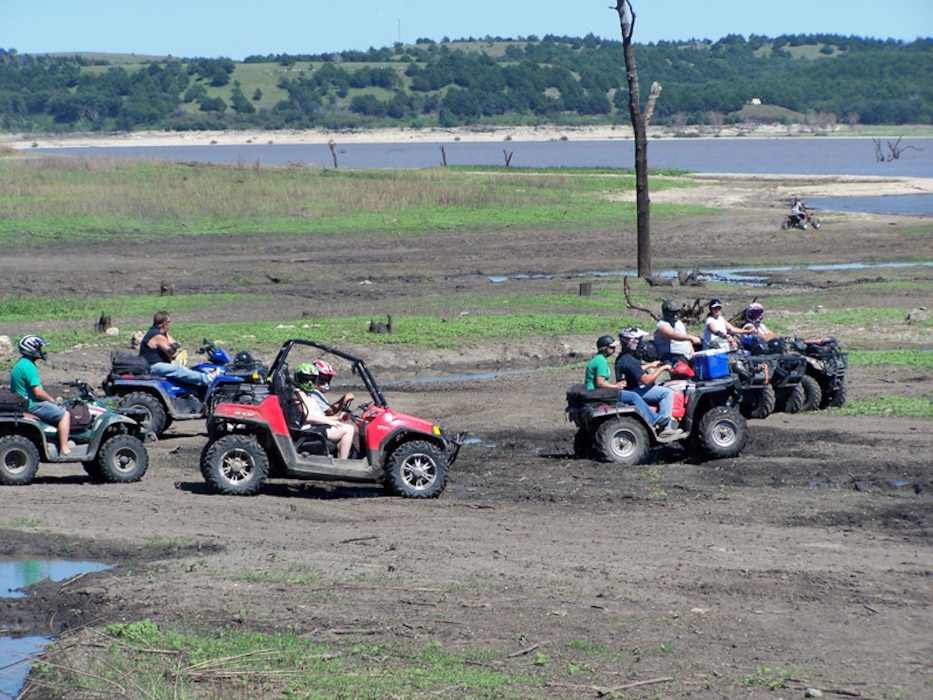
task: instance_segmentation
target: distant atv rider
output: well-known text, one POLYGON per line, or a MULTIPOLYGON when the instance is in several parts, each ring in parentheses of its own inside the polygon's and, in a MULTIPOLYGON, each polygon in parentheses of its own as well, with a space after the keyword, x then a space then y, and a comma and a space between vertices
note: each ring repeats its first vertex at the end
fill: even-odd
POLYGON ((171 321, 169 314, 165 311, 159 311, 154 314, 152 325, 145 335, 140 344, 139 356, 145 358, 149 364, 149 370, 152 375, 169 379, 196 386, 208 386, 211 382, 210 375, 190 369, 178 360, 181 350, 181 346, 168 332, 171 321))
POLYGON ((807 207, 799 197, 795 197, 792 204, 791 209, 790 218, 794 225, 802 229, 806 229, 807 211, 807 207))

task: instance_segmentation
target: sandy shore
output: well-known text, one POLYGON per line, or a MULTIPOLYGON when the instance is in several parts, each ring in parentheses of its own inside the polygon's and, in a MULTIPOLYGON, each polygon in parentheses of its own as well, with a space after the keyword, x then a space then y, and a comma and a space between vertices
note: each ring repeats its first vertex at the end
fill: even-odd
MULTIPOLYGON (((515 141, 522 142, 576 140, 632 140, 634 131, 628 126, 588 126, 572 127, 550 126, 521 126, 517 127, 414 128, 367 129, 334 131, 322 129, 265 131, 261 130, 180 132, 176 131, 148 131, 140 132, 61 134, 0 134, 0 144, 17 149, 97 146, 143 147, 166 146, 266 144, 326 144, 332 141, 340 144, 363 143, 427 143, 515 141)), ((708 129, 701 131, 694 127, 677 129, 654 127, 649 130, 649 139, 690 137, 711 138, 772 138, 813 136, 798 126, 758 126, 753 127, 725 127, 714 132, 708 129)), ((841 129, 834 135, 853 137, 851 131, 841 129)))

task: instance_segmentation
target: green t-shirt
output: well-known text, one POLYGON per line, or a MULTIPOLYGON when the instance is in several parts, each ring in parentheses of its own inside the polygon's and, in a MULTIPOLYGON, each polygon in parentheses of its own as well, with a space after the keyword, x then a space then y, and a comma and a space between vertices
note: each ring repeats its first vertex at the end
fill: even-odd
POLYGON ((607 357, 600 352, 590 360, 586 367, 585 384, 587 390, 592 390, 597 388, 596 381, 596 376, 601 376, 608 380, 611 376, 610 369, 607 357))
POLYGON ((11 391, 25 397, 29 400, 30 409, 36 402, 34 387, 41 386, 38 370, 34 362, 30 358, 23 357, 16 364, 11 372, 11 377, 10 381, 11 391))

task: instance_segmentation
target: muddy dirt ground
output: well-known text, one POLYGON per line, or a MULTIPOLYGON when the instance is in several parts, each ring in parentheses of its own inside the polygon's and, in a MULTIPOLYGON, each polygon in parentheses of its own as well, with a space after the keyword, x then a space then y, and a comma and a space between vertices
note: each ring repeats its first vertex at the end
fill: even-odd
MULTIPOLYGON (((656 452, 648 464, 628 469, 573 457, 573 429, 563 418, 563 393, 583 370, 556 369, 487 379, 395 385, 385 392, 393 408, 435 419, 448 430, 468 430, 476 441, 463 449, 443 497, 428 503, 387 497, 377 489, 336 484, 271 482, 253 499, 212 495, 198 472, 198 455, 206 440, 201 422, 176 423, 165 438, 150 446, 150 471, 138 485, 94 485, 79 468, 43 465, 32 486, 0 489, 4 527, 0 555, 106 561, 120 566, 70 582, 36 584, 28 597, 0 602, 0 627, 43 635, 69 635, 86 626, 144 619, 205 629, 291 630, 340 648, 361 642, 393 648, 437 642, 454 653, 491 649, 491 666, 512 672, 536 669, 550 678, 544 689, 512 689, 510 697, 594 698, 615 692, 622 697, 804 697, 807 688, 822 689, 824 697, 921 698, 933 696, 933 431, 928 420, 837 416, 825 411, 753 420, 748 446, 738 458, 696 462, 674 448, 656 452), (789 678, 780 691, 767 686, 777 676, 789 678)), ((54 251, 8 251, 0 265, 9 293, 153 293, 166 281, 179 293, 253 291, 267 298, 209 313, 215 321, 275 315, 436 313, 447 318, 482 312, 481 296, 576 290, 585 271, 633 268, 635 243, 617 248, 596 235, 505 230, 494 237, 450 234, 372 241, 348 251, 322 237, 300 242, 255 238, 165 241, 157 247, 70 248, 66 238, 54 251), (492 284, 487 275, 547 272, 551 277, 492 284), (450 308, 454 292, 471 303, 450 308), (592 250, 605 252, 594 266, 592 250)), ((867 215, 827 215, 820 234, 778 231, 783 209, 776 183, 756 178, 703 194, 705 198, 743 191, 743 199, 718 215, 653 226, 655 267, 725 266, 736 259, 766 263, 933 260, 929 222, 867 215)), ((352 347, 380 374, 558 367, 589 358, 593 339, 567 336, 414 354, 382 345, 352 347)), ((785 272, 754 292, 763 300, 826 288, 830 308, 931 306, 931 269, 785 272), (894 275, 907 283, 883 295, 863 283, 894 275)), ((785 321, 805 334, 832 332, 849 348, 933 348, 929 326, 818 328, 803 308, 785 321)), ((853 368, 848 381, 850 400, 894 394, 931 397, 933 378, 928 370, 853 368)), ((43 370, 47 384, 106 373, 107 352, 79 347, 56 353, 43 370)), ((115 324, 144 328, 146 318, 120 318, 115 324)), ((202 320, 194 313, 174 315, 177 325, 202 320)), ((28 329, 3 323, 0 332, 15 336, 28 329)), ((707 295, 703 290, 672 290, 684 298, 707 295)), ((461 697, 456 688, 444 688, 437 696, 461 697)), ((745 291, 724 299, 737 308, 745 291)), ((619 330, 607 315, 607 333, 619 330)))

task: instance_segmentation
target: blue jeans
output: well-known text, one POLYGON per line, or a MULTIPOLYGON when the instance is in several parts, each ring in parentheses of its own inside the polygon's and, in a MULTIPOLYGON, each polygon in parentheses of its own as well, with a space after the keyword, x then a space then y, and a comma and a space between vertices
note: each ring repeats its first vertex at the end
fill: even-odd
POLYGON ((181 365, 170 363, 157 363, 150 366, 150 372, 152 375, 169 379, 188 384, 199 386, 208 386, 211 382, 211 378, 208 374, 190 369, 181 365))
POLYGON ((660 418, 660 415, 653 412, 648 404, 642 397, 642 396, 634 391, 626 390, 620 391, 620 402, 633 405, 642 415, 650 425, 654 425, 660 418))
POLYGON ((666 418, 670 420, 672 416, 673 402, 673 391, 663 386, 652 385, 652 386, 639 387, 634 390, 640 397, 645 402, 649 404, 656 404, 658 407, 658 418, 666 418))

